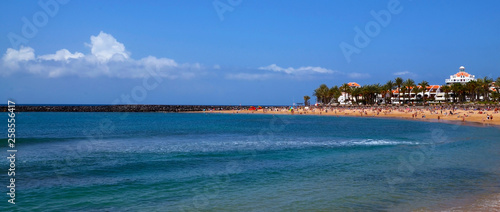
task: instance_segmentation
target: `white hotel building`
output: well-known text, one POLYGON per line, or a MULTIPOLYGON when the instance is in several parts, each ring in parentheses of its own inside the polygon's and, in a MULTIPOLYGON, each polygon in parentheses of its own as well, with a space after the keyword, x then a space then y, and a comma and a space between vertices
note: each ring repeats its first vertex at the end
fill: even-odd
POLYGON ((470 81, 474 81, 475 80, 475 76, 465 72, 465 68, 466 67, 462 66, 459 68, 459 72, 453 75, 450 75, 450 78, 445 80, 446 84, 449 85, 455 83, 459 83, 464 84, 470 81))

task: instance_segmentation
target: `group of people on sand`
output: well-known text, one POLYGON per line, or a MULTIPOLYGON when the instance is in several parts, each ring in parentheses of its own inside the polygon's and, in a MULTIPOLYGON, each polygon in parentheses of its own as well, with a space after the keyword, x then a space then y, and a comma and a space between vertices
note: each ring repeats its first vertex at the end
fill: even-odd
POLYGON ((487 106, 483 105, 447 105, 425 106, 396 106, 391 105, 387 106, 295 106, 291 107, 289 106, 277 107, 275 106, 260 108, 256 110, 249 110, 243 107, 231 111, 235 113, 241 112, 246 113, 267 113, 290 114, 334 115, 357 116, 388 117, 394 117, 420 119, 455 120, 459 120, 465 122, 466 120, 476 122, 493 122, 493 115, 500 112, 498 105, 494 106, 494 105, 487 106))
MULTIPOLYGON (((493 120, 493 115, 487 114, 486 119, 487 120, 493 120)), ((483 118, 483 123, 485 121, 483 118)))

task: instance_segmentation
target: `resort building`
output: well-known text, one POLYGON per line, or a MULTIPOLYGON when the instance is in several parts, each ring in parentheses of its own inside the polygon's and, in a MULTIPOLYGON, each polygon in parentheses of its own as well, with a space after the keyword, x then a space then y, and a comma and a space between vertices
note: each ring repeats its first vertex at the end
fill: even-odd
POLYGON ((415 87, 419 88, 420 92, 416 93, 414 91, 414 87, 411 87, 409 91, 408 90, 404 93, 406 94, 401 94, 401 98, 400 93, 398 89, 392 90, 393 95, 392 96, 391 102, 394 104, 398 104, 400 99, 401 99, 402 102, 409 101, 421 100, 425 98, 425 99, 429 100, 444 101, 444 94, 441 90, 441 86, 439 85, 431 85, 426 87, 425 92, 420 85, 415 87))
POLYGON ((466 67, 462 66, 459 68, 459 72, 453 75, 452 76, 451 74, 449 79, 445 79, 445 83, 449 85, 455 83, 459 83, 464 84, 470 81, 474 81, 475 80, 475 76, 465 72, 465 68, 466 67))
MULTIPOLYGON (((418 93, 416 97, 419 99, 421 99, 425 97, 427 99, 436 99, 436 96, 441 93, 441 86, 439 85, 430 85, 429 87, 428 85, 425 92, 418 93)), ((422 86, 418 86, 419 88, 422 86)))
MULTIPOLYGON (((353 103, 351 101, 353 100, 352 95, 348 94, 350 93, 342 92, 340 97, 336 100, 341 104, 349 104, 353 103)), ((358 83, 354 82, 349 82, 348 85, 351 89, 355 88, 359 88, 361 87, 358 83)))
MULTIPOLYGON (((420 101, 425 99, 427 102, 434 103, 448 101, 454 102, 454 94, 452 91, 447 94, 443 91, 441 85, 429 85, 423 90, 421 86, 411 87, 402 91, 397 88, 392 91, 392 96, 390 93, 378 94, 376 95, 376 99, 375 101, 379 104, 386 104, 386 100, 390 99, 392 104, 404 104, 410 102, 420 101), (415 88, 418 88, 418 92, 415 94, 415 88)), ((446 85, 451 85, 457 83, 465 84, 468 82, 476 80, 474 75, 467 73, 464 66, 461 66, 456 74, 450 75, 450 79, 445 79, 446 85)), ((342 105, 347 104, 356 104, 356 101, 364 100, 361 94, 359 97, 353 98, 352 94, 348 92, 342 92, 340 97, 336 101, 342 105)), ((352 89, 357 88, 362 88, 359 84, 355 82, 350 82, 346 84, 352 89)), ((493 92, 498 92, 494 82, 489 84, 489 90, 493 92)), ((482 96, 477 98, 482 100, 482 96)), ((469 97, 465 97, 467 101, 469 97)))

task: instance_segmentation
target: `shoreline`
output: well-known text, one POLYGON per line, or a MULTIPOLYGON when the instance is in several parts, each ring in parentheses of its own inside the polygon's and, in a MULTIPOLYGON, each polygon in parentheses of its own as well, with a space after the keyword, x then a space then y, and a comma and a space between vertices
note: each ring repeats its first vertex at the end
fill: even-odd
MULTIPOLYGON (((500 126, 500 108, 496 105, 455 105, 433 106, 360 106, 308 107, 295 107, 294 111, 285 106, 271 106, 261 109, 249 110, 250 106, 218 105, 71 105, 61 106, 41 105, 37 106, 33 105, 19 105, 15 108, 17 112, 158 112, 163 113, 167 112, 180 113, 214 113, 237 114, 267 114, 300 115, 335 116, 352 117, 367 117, 388 118, 406 120, 434 122, 453 124, 464 124, 476 126, 500 126)), ((0 111, 7 112, 7 106, 0 106, 0 111)))
POLYGON ((308 115, 325 116, 348 117, 382 118, 415 121, 419 121, 452 124, 462 124, 471 126, 494 127, 500 127, 500 113, 491 111, 486 113, 482 113, 459 109, 455 111, 454 115, 443 115, 440 113, 436 114, 428 111, 407 111, 409 112, 393 111, 384 113, 365 109, 339 109, 316 111, 306 111, 298 109, 298 111, 293 113, 289 111, 267 111, 259 110, 255 111, 243 110, 229 110, 207 111, 190 111, 186 113, 209 113, 232 114, 259 114, 282 115, 308 115), (490 119, 487 119, 488 114, 489 116, 494 118, 490 119))
POLYGON ((494 193, 487 195, 478 197, 472 204, 470 204, 462 206, 455 207, 448 210, 446 211, 499 211, 500 209, 500 193, 494 193))

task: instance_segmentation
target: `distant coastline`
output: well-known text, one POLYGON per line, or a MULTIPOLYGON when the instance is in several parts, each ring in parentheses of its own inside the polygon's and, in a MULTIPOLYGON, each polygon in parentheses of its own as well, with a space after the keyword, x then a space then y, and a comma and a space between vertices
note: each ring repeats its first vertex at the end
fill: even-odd
MULTIPOLYGON (((201 112, 214 113, 239 114, 267 114, 300 115, 316 115, 339 116, 372 117, 402 119, 437 122, 440 121, 444 123, 475 123, 475 125, 500 126, 500 122, 499 105, 458 105, 428 106, 374 106, 370 107, 364 106, 347 106, 311 107, 309 110, 304 107, 294 107, 294 113, 292 113, 289 106, 266 106, 262 109, 250 110, 251 106, 219 105, 18 105, 15 112, 174 112, 192 112, 197 113, 201 112), (454 115, 448 114, 450 110, 456 111, 454 115), (488 116, 495 117, 490 120, 488 116)), ((2 105, 0 111, 6 112, 8 108, 2 105)))
MULTIPOLYGON (((205 111, 217 109, 218 110, 239 110, 237 109, 248 108, 245 106, 238 106, 216 105, 16 105, 16 112, 182 112, 205 111)), ((7 106, 5 105, 0 106, 0 111, 7 112, 7 106)))
POLYGON ((327 107, 313 108, 307 110, 303 108, 297 109, 293 111, 280 109, 274 110, 236 110, 208 111, 207 113, 247 114, 272 114, 295 115, 309 115, 332 116, 369 117, 382 118, 399 119, 432 122, 437 122, 453 124, 466 124, 474 126, 500 126, 500 108, 498 105, 482 106, 473 106, 469 105, 455 106, 448 105, 446 106, 376 106, 371 107, 367 106, 351 107, 327 107))

